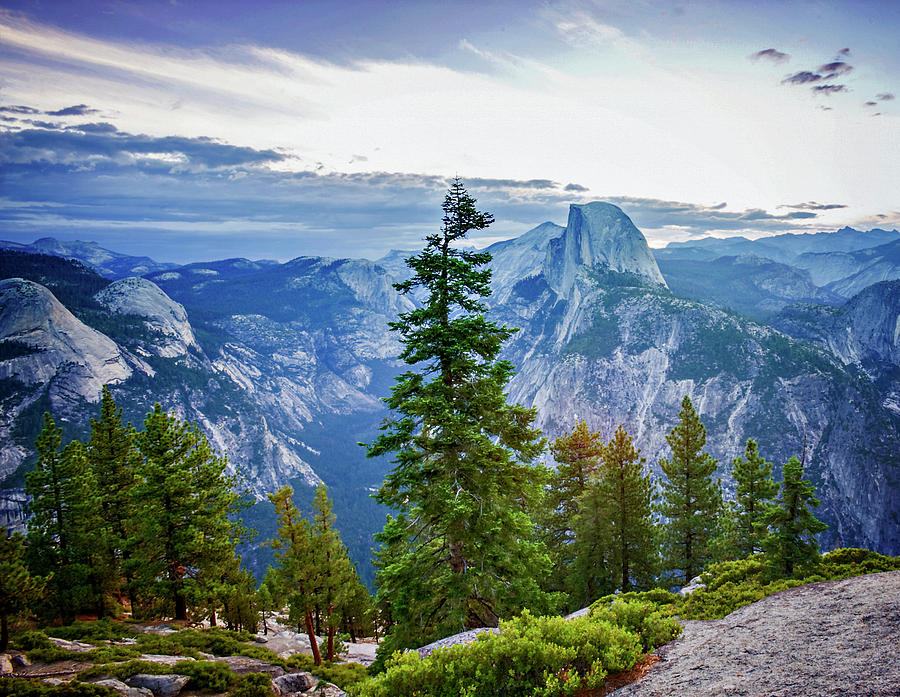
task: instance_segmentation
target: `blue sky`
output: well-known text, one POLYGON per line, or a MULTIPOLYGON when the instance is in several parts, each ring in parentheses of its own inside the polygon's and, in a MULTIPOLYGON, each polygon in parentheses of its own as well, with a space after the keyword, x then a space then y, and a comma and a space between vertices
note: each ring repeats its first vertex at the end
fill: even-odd
POLYGON ((438 223, 447 178, 458 173, 497 222, 475 240, 479 245, 519 234, 546 220, 564 224, 568 204, 602 199, 621 205, 654 245, 708 235, 758 236, 783 232, 900 226, 900 43, 900 2, 676 2, 567 0, 558 2, 166 2, 6 0, 0 20, 0 238, 26 242, 41 236, 94 240, 111 249, 180 262, 235 256, 288 259, 303 254, 377 257, 392 248, 413 249, 438 223))

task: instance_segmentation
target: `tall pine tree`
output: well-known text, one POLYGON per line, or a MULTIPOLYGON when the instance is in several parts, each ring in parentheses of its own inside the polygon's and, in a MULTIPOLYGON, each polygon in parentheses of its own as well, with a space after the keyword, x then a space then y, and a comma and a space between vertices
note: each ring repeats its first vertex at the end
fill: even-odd
POLYGON ((458 178, 453 181, 443 203, 442 231, 427 237, 424 251, 406 260, 414 275, 395 287, 404 294, 419 288, 426 292, 423 304, 390 324, 404 346, 400 358, 415 369, 401 375, 386 402, 394 414, 368 449, 369 456, 392 454, 394 465, 375 498, 398 512, 378 538, 387 549, 379 557, 378 584, 380 597, 390 596, 393 626, 381 653, 412 646, 468 628, 497 625, 498 618, 546 600, 535 580, 546 572, 550 561, 535 537, 530 516, 541 499, 546 470, 532 464, 545 445, 533 425, 535 410, 508 404, 503 390, 513 373, 512 365, 497 358, 503 344, 515 331, 486 320, 483 298, 490 294, 489 254, 460 249, 457 245, 470 231, 484 229, 493 221, 492 215, 480 212, 458 178))
MULTIPOLYGON (((552 590, 562 590, 572 596, 571 600, 581 608, 586 588, 591 588, 593 582, 584 575, 592 576, 602 571, 596 564, 596 558, 584 563, 583 573, 573 573, 576 560, 575 527, 592 473, 597 469, 603 450, 603 442, 599 432, 591 432, 584 420, 576 423, 570 432, 559 437, 550 444, 550 451, 558 465, 551 475, 547 488, 546 511, 542 525, 545 541, 553 563, 553 573, 549 575, 546 586, 552 590)), ((582 548, 582 557, 589 553, 589 549, 582 548)), ((588 595, 594 591, 587 590, 588 595)))
POLYGON ((663 534, 663 561, 665 569, 674 573, 673 582, 687 583, 703 569, 711 559, 709 544, 716 531, 718 514, 722 506, 720 487, 711 479, 718 462, 703 450, 706 443, 706 430, 699 418, 689 397, 685 395, 679 415, 679 422, 666 437, 672 453, 671 459, 660 459, 659 464, 666 478, 662 480, 662 502, 659 510, 667 520, 663 534))
POLYGON ((738 555, 743 557, 762 550, 762 541, 766 534, 764 519, 779 488, 772 478, 772 463, 767 461, 759 454, 757 443, 751 439, 747 440, 744 457, 734 458, 732 473, 736 484, 735 501, 735 536, 738 555))
POLYGON ((818 557, 818 544, 814 535, 827 529, 828 525, 815 518, 810 509, 820 504, 809 481, 803 479, 803 464, 794 456, 783 466, 783 479, 780 492, 776 500, 776 505, 769 509, 762 521, 771 530, 761 543, 770 565, 776 574, 790 577, 800 567, 813 561, 818 557))
POLYGON ((26 475, 26 491, 33 498, 30 507, 32 515, 27 527, 27 558, 30 571, 37 575, 52 576, 47 585, 46 612, 61 617, 65 623, 73 621, 77 612, 97 603, 96 587, 92 582, 92 554, 96 547, 96 530, 99 523, 95 482, 87 465, 84 446, 79 441, 72 441, 61 450, 62 433, 48 412, 44 414, 44 426, 36 442, 38 458, 35 470, 26 475))
POLYGON ((608 561, 615 588, 625 592, 650 585, 654 579, 657 565, 656 531, 653 516, 655 492, 649 473, 644 471, 645 460, 623 427, 619 426, 605 448, 596 479, 596 496, 605 503, 605 515, 599 527, 604 530, 609 550, 608 561))
POLYGON ((234 490, 236 479, 226 473, 227 460, 213 451, 208 441, 196 425, 187 424, 168 414, 157 404, 144 420, 144 431, 139 434, 138 443, 143 458, 140 481, 132 490, 137 522, 135 551, 129 561, 144 589, 168 602, 176 620, 187 620, 188 598, 202 598, 208 594, 198 589, 220 574, 222 568, 230 563, 242 531, 239 523, 229 517, 239 509, 239 496, 234 490))
POLYGON ((25 563, 25 548, 22 536, 18 534, 8 537, 5 530, 0 533, 0 653, 6 652, 9 641, 9 619, 26 611, 43 594, 45 579, 38 576, 32 576, 25 563))

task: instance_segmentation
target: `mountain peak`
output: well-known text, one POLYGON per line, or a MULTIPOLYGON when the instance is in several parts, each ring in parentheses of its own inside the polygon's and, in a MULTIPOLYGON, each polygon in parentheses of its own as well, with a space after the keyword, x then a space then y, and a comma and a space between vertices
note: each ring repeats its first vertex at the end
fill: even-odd
POLYGON ((550 242, 544 264, 544 272, 549 284, 561 295, 567 295, 574 283, 576 274, 581 266, 604 267, 614 271, 635 273, 655 283, 665 286, 665 281, 643 235, 624 212, 617 206, 604 202, 594 202, 586 204, 571 204, 567 225, 562 235, 550 242))

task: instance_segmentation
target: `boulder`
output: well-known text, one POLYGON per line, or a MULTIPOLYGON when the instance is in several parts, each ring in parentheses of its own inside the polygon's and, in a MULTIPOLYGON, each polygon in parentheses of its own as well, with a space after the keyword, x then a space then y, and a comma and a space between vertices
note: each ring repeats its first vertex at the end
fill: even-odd
POLYGON ((284 675, 286 671, 279 666, 270 663, 266 661, 245 656, 230 656, 226 657, 218 657, 214 660, 226 663, 231 670, 235 673, 241 675, 249 673, 263 673, 275 678, 284 675))
POLYGON ((153 697, 153 693, 148 689, 140 687, 132 687, 114 678, 109 678, 95 681, 94 680, 93 684, 111 688, 124 697, 153 697))
POLYGON ((298 672, 283 675, 272 679, 272 687, 275 694, 281 697, 292 694, 306 692, 317 685, 318 679, 308 672, 298 672))
POLYGON ((150 691, 156 697, 176 697, 188 682, 190 677, 177 674, 163 675, 135 674, 126 680, 126 684, 131 687, 144 688, 150 691))
POLYGON ((342 690, 337 686, 330 683, 320 682, 316 687, 304 693, 308 697, 347 697, 347 693, 342 690))
POLYGON ((85 653, 94 649, 97 648, 95 645, 78 641, 69 641, 54 637, 49 637, 49 641, 56 646, 65 650, 77 653, 85 653))
POLYGON ((18 669, 23 669, 31 666, 31 662, 25 654, 12 654, 11 659, 14 671, 18 669))
POLYGON ((190 657, 160 654, 144 654, 138 657, 138 660, 159 664, 172 666, 181 661, 194 661, 194 658, 190 657))
POLYGON ((689 583, 678 591, 678 594, 684 597, 693 594, 696 590, 706 589, 706 584, 702 582, 702 576, 697 576, 692 578, 689 583))

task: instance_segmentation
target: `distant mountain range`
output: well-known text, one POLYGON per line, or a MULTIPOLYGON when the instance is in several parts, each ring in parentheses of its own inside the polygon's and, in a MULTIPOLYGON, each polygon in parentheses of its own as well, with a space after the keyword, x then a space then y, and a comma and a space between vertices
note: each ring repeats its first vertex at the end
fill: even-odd
MULTIPOLYGON (((581 418, 608 437, 620 422, 634 434, 656 476, 658 458, 669 455, 664 436, 675 423, 681 398, 689 393, 709 430, 709 444, 724 477, 748 436, 758 440, 764 456, 779 463, 803 451, 830 529, 821 536, 824 545, 866 546, 891 555, 900 552, 900 270, 893 250, 898 232, 844 230, 829 235, 781 236, 759 240, 701 240, 651 252, 642 234, 617 206, 596 203, 571 207, 566 227, 545 223, 515 239, 492 245, 493 293, 488 302, 493 319, 521 328, 504 351, 518 370, 509 388, 512 399, 538 407, 540 425, 552 439, 581 418), (853 290, 870 278, 878 282, 853 290)), ((398 295, 391 283, 406 274, 402 251, 376 261, 301 257, 286 263, 233 259, 176 267, 140 260, 149 270, 136 278, 119 278, 128 258, 86 243, 56 244, 42 239, 40 247, 59 256, 38 255, 23 247, 0 254, 0 349, 0 473, 10 501, 0 515, 15 517, 24 473, 33 464, 33 443, 44 409, 55 412, 72 437, 94 412, 100 385, 109 382, 127 417, 137 423, 155 401, 200 425, 244 475, 260 501, 247 515, 263 537, 274 531, 274 516, 263 494, 291 482, 305 505, 319 479, 329 484, 343 536, 356 560, 366 560, 385 513, 369 498, 391 463, 366 459, 357 442, 372 440, 385 413, 382 401, 402 367, 395 358, 400 347, 386 323, 418 300, 398 295)), ((263 571, 266 555, 254 553, 253 568, 263 571)))

